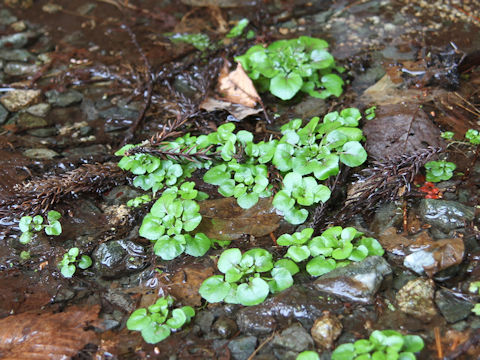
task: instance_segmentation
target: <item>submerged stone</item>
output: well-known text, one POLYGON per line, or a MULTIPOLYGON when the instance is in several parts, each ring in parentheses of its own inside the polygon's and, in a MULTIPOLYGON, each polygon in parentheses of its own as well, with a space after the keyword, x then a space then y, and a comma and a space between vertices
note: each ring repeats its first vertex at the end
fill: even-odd
POLYGON ((24 49, 0 49, 0 59, 6 60, 7 61, 11 61, 26 62, 31 58, 33 57, 31 53, 28 51, 24 49))
POLYGON ((238 330, 237 325, 234 320, 224 316, 221 316, 213 325, 213 330, 219 335, 223 338, 229 338, 235 334, 238 330))
POLYGON ((37 128, 42 128, 48 126, 48 125, 47 121, 43 118, 35 116, 25 112, 21 112, 23 113, 20 113, 16 122, 17 127, 22 130, 37 128))
POLYGON ((385 259, 379 256, 371 256, 360 262, 354 262, 344 267, 338 268, 322 276, 316 280, 314 284, 317 289, 342 298, 348 301, 358 302, 367 304, 373 302, 373 297, 376 293, 385 277, 392 274, 392 269, 385 259))
POLYGON ((7 110, 11 112, 15 112, 34 103, 39 97, 41 94, 41 90, 14 90, 9 92, 5 95, 0 98, 0 102, 7 110))
POLYGON ((466 224, 474 219, 474 208, 455 201, 428 199, 424 199, 420 202, 419 211, 419 215, 423 221, 441 230, 442 232, 447 233, 455 229, 465 227, 466 224))
POLYGON ((257 343, 257 338, 253 336, 239 336, 232 340, 228 343, 228 347, 232 356, 234 360, 247 360, 249 357, 255 350, 257 343))
POLYGON ((143 247, 128 240, 115 240, 100 244, 94 252, 92 256, 94 260, 94 266, 101 276, 109 278, 116 277, 142 269, 146 264, 143 247))
POLYGON ((443 316, 449 323, 453 323, 464 319, 468 317, 471 313, 471 311, 474 306, 470 301, 461 298, 455 295, 452 291, 445 289, 441 289, 436 292, 435 297, 435 303, 443 316))
POLYGON ((1 125, 7 120, 9 112, 1 105, 0 106, 0 125, 1 125))
POLYGON ((40 117, 45 117, 50 109, 50 105, 47 103, 38 103, 40 104, 33 105, 26 109, 26 113, 27 112, 32 115, 40 117))
POLYGON ((37 65, 33 64, 27 64, 19 62, 8 62, 4 67, 4 73, 10 76, 19 76, 32 75, 38 72, 40 68, 37 65))
POLYGON ((34 159, 47 160, 53 159, 54 157, 59 156, 59 154, 53 150, 44 148, 35 148, 33 149, 28 149, 23 152, 23 155, 30 158, 34 159))
POLYGON ((326 349, 331 349, 335 341, 340 335, 343 328, 342 324, 338 318, 334 315, 329 312, 325 312, 323 316, 315 320, 315 321, 311 329, 311 334, 314 341, 317 346, 326 349))
POLYGON ((17 33, 0 37, 0 48, 13 48, 15 49, 24 47, 27 43, 29 34, 25 32, 21 32, 23 33, 17 33))
POLYGON ((75 90, 68 90, 61 93, 56 90, 52 90, 45 93, 48 101, 52 106, 62 107, 66 107, 71 105, 82 101, 83 97, 82 93, 75 90))
POLYGON ((419 278, 410 281, 399 290, 396 296, 396 300, 400 310, 408 314, 425 321, 430 321, 433 316, 437 314, 433 300, 435 288, 434 282, 430 279, 419 278))

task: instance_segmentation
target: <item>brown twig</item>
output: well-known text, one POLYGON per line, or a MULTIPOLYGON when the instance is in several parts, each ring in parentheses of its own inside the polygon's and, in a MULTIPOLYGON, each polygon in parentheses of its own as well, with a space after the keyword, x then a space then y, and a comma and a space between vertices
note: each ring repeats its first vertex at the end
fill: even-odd
POLYGON ((466 341, 461 344, 453 351, 444 357, 443 360, 451 360, 458 359, 461 355, 465 353, 473 346, 477 345, 480 341, 480 329, 476 329, 473 333, 466 341))
POLYGON ((443 357, 443 352, 441 338, 439 326, 434 328, 435 342, 437 353, 437 358, 441 360, 443 357))
POLYGON ((247 360, 252 360, 259 351, 269 342, 273 339, 276 334, 276 331, 273 332, 273 333, 260 344, 248 358, 247 360))
POLYGON ((208 152, 211 148, 211 146, 207 148, 200 151, 193 151, 193 147, 173 150, 165 144, 157 148, 148 147, 144 146, 139 146, 128 150, 125 154, 125 156, 130 156, 136 154, 149 154, 158 157, 162 159, 168 159, 178 161, 182 159, 194 162, 200 162, 200 160, 206 161, 211 160, 215 157, 221 154, 217 153, 213 153, 209 154, 208 152))

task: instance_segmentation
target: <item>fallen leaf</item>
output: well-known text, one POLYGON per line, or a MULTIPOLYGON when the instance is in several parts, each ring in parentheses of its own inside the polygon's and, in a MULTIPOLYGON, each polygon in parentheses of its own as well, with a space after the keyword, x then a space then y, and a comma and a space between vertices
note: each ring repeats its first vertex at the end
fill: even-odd
POLYGON ((252 108, 254 108, 259 101, 260 103, 260 98, 254 86, 252 81, 248 76, 240 63, 239 62, 235 71, 229 72, 229 65, 226 61, 220 73, 218 81, 217 90, 222 96, 225 101, 246 106, 252 108))
POLYGON ((100 309, 98 305, 83 307, 71 307, 60 313, 49 312, 45 313, 26 312, 18 315, 12 315, 0 320, 0 356, 3 360, 64 359, 74 357, 87 343, 96 343, 96 333, 92 330, 84 330, 96 320, 100 309))
POLYGON ((233 115, 236 119, 241 120, 251 115, 257 114, 263 110, 260 108, 252 108, 244 105, 238 104, 234 104, 230 102, 216 99, 211 97, 208 97, 200 104, 200 108, 205 110, 209 112, 220 110, 224 110, 233 115))
POLYGON ((200 202, 200 212, 203 218, 201 223, 195 231, 204 233, 211 238, 221 240, 233 240, 238 239, 245 234, 252 235, 256 237, 265 236, 277 229, 282 218, 275 211, 273 207, 271 198, 264 198, 259 200, 258 203, 251 208, 246 210, 237 205, 236 199, 232 198, 219 198, 221 199, 209 200, 200 202))
POLYGON ((394 227, 390 227, 385 230, 378 236, 378 240, 384 249, 388 252, 392 253, 396 255, 405 255, 405 250, 413 241, 397 233, 397 231, 394 227))
POLYGON ((367 122, 363 129, 365 135, 367 139, 366 145, 366 149, 369 155, 379 160, 386 159, 405 154, 409 154, 425 148, 429 146, 438 147, 443 146, 444 142, 440 135, 441 133, 437 126, 430 120, 425 112, 416 104, 405 104, 385 105, 378 108, 376 118, 367 122))

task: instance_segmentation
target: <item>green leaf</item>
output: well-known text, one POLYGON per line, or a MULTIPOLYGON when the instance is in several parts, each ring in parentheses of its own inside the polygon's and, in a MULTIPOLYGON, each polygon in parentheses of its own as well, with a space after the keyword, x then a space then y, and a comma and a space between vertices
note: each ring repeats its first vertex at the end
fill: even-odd
POLYGON ((175 258, 184 252, 185 248, 185 240, 183 235, 175 235, 174 237, 164 236, 160 239, 156 241, 153 249, 155 254, 160 257, 164 260, 171 260, 175 258))
POLYGON ((22 232, 26 232, 30 230, 30 225, 32 222, 33 218, 30 216, 24 216, 20 219, 19 223, 19 227, 22 232))
POLYGON ((284 217, 286 221, 292 224, 296 225, 304 223, 308 216, 308 211, 305 209, 300 209, 292 208, 285 212, 284 213, 284 217))
POLYGON ((301 175, 298 174, 294 172, 289 172, 291 173, 286 174, 283 180, 283 185, 286 192, 289 193, 300 186, 301 186, 303 180, 301 175))
POLYGON ((71 264, 67 265, 65 265, 61 267, 61 274, 66 278, 71 278, 74 274, 76 270, 76 269, 75 265, 71 264))
POLYGON ((340 155, 340 161, 346 165, 352 167, 358 166, 362 164, 366 161, 367 157, 367 153, 362 146, 358 141, 351 141, 344 144, 342 148, 342 151, 340 155))
POLYGON ((185 314, 187 318, 186 323, 190 322, 190 319, 194 317, 195 315, 195 310, 190 306, 183 306, 181 309, 185 314))
POLYGON ((241 130, 237 132, 236 136, 238 141, 244 146, 246 146, 247 143, 251 143, 253 140, 253 134, 250 132, 245 130, 241 130))
POLYGON ((172 317, 167 320, 166 323, 170 328, 174 329, 178 329, 182 327, 185 323, 187 319, 186 315, 182 309, 176 308, 178 309, 174 309, 171 313, 172 317))
POLYGON ((281 260, 276 261, 274 265, 275 268, 284 268, 288 270, 292 276, 298 273, 299 272, 299 268, 296 264, 296 263, 289 259, 279 259, 281 260))
POLYGON ((91 266, 92 264, 92 259, 87 255, 82 255, 78 264, 78 265, 81 269, 85 269, 91 266))
POLYGON ((223 184, 226 180, 230 179, 230 173, 226 171, 227 167, 227 166, 223 164, 213 167, 204 174, 203 180, 207 183, 219 186, 223 184))
POLYGON ((345 108, 347 109, 343 109, 340 113, 340 115, 343 119, 343 125, 351 126, 356 128, 359 124, 359 120, 361 119, 361 115, 360 111, 356 108, 345 108))
POLYGON ((297 355, 297 357, 296 360, 319 360, 320 358, 318 354, 316 352, 312 351, 304 351, 297 355))
POLYGON ((55 220, 49 225, 45 226, 45 233, 50 236, 57 236, 61 234, 62 232, 62 228, 60 222, 56 220, 55 220))
POLYGON ((242 18, 244 19, 239 20, 237 24, 227 33, 226 37, 228 38, 232 38, 240 36, 247 25, 248 25, 249 21, 247 18, 242 18))
POLYGON ((355 355, 355 350, 354 345, 350 343, 346 343, 346 344, 339 345, 332 354, 331 359, 332 360, 350 360, 354 359, 355 355))
POLYGON ((283 190, 280 190, 275 196, 272 203, 274 207, 280 211, 285 212, 292 208, 295 204, 295 200, 291 198, 287 192, 283 190))
POLYGON ((336 264, 335 260, 331 259, 326 259, 322 256, 317 256, 309 261, 306 266, 306 269, 308 273, 312 276, 320 276, 329 272, 335 269, 336 268, 336 264))
POLYGON ((348 258, 349 260, 357 262, 364 260, 368 255, 368 250, 364 245, 360 245, 352 250, 352 252, 348 258))
POLYGON ((127 329, 130 330, 140 331, 144 328, 150 325, 152 321, 147 313, 147 309, 143 308, 142 308, 135 310, 130 316, 126 323, 127 329))
POLYGON ((228 269, 225 274, 225 281, 229 283, 231 283, 236 282, 240 280, 244 274, 241 270, 235 267, 231 267, 233 268, 228 269))
POLYGON ((244 283, 239 285, 236 292, 236 296, 239 303, 245 306, 251 306, 256 305, 261 303, 265 300, 269 293, 269 287, 266 281, 260 278, 253 278, 248 284, 244 283))
POLYGON ((171 332, 170 327, 169 327, 165 325, 160 325, 156 323, 153 322, 141 330, 141 332, 142 336, 145 341, 146 342, 150 344, 155 344, 165 339, 169 336, 171 332))
POLYGON ((224 281, 223 276, 219 275, 214 275, 214 276, 207 278, 202 284, 199 289, 200 295, 209 302, 212 303, 219 302, 225 299, 225 297, 229 294, 231 286, 230 284, 224 281))
POLYGON ((416 360, 416 356, 411 352, 401 352, 399 355, 398 360, 416 360))
POLYGON ((368 255, 372 255, 383 256, 384 254, 384 250, 381 245, 376 239, 369 237, 362 237, 357 243, 358 246, 362 245, 366 247, 368 250, 368 255))
POLYGON ((401 350, 405 352, 409 352, 413 353, 418 352, 422 350, 424 346, 424 342, 422 338, 420 336, 416 335, 405 335, 404 338, 404 344, 402 349, 401 350))
POLYGON ((219 186, 218 191, 219 193, 225 197, 230 197, 234 195, 235 191, 235 181, 232 179, 227 179, 219 186))
POLYGON ((352 252, 353 250, 353 245, 349 242, 345 242, 347 243, 344 243, 342 248, 338 248, 332 251, 332 257, 337 260, 343 260, 348 258, 352 252))
POLYGON ((294 97, 297 92, 301 89, 303 82, 302 77, 295 72, 291 72, 291 73, 287 75, 279 74, 272 78, 270 82, 270 92, 274 95, 278 97, 283 100, 288 100, 294 97))
POLYGON ((237 198, 237 202, 240 207, 244 209, 248 209, 252 207, 258 202, 259 196, 257 193, 253 192, 249 193, 245 193, 239 197, 237 198))
POLYGON ((277 267, 272 270, 271 274, 273 279, 269 284, 270 289, 274 292, 279 292, 284 290, 288 288, 293 285, 293 279, 291 273, 285 268, 281 267, 277 267))
POLYGON ((33 236, 33 233, 29 231, 24 231, 26 232, 23 232, 19 239, 19 242, 22 244, 26 244, 30 242, 33 236))
POLYGON ((298 246, 294 245, 289 247, 285 256, 286 257, 290 258, 297 263, 305 260, 310 256, 310 252, 307 246, 298 246))
POLYGON ((32 222, 37 225, 38 225, 42 224, 44 219, 39 215, 37 215, 33 217, 33 221, 32 222))
POLYGON ((152 241, 157 240, 162 236, 163 236, 165 232, 165 228, 162 223, 162 219, 154 216, 151 214, 147 214, 144 218, 141 226, 139 230, 139 235, 152 241))
POLYGON ((222 273, 226 273, 230 268, 234 267, 239 264, 242 258, 242 254, 239 248, 232 248, 224 251, 223 252, 219 258, 217 265, 218 268, 222 273))
POLYGON ((292 167, 292 156, 294 149, 292 145, 285 143, 280 143, 276 147, 272 162, 278 170, 283 171, 289 171, 292 167))
POLYGON ((374 349, 374 345, 368 340, 364 339, 360 339, 360 340, 355 341, 354 345, 356 353, 361 354, 368 353, 374 349))
POLYGON ((322 85, 328 92, 337 97, 339 97, 343 91, 342 87, 344 83, 344 82, 341 77, 335 74, 327 74, 322 77, 321 80, 322 85))
POLYGON ((243 257, 250 256, 253 258, 253 266, 255 266, 255 272, 265 272, 271 270, 273 267, 272 256, 267 250, 260 248, 255 248, 249 250, 244 253, 243 257))
POLYGON ((204 255, 210 249, 212 241, 203 233, 197 233, 194 237, 185 235, 186 241, 186 247, 185 252, 192 256, 199 257, 204 255))
POLYGON ((334 64, 334 59, 333 57, 327 50, 323 49, 316 49, 311 52, 311 58, 312 62, 311 65, 316 69, 324 69, 330 67, 334 64))

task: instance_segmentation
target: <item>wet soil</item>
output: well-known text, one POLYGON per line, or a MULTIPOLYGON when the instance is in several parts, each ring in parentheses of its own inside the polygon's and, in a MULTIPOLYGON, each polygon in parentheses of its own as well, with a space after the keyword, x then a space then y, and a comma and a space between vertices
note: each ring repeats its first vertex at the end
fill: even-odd
MULTIPOLYGON (((379 106, 377 119, 365 125, 366 148, 372 150, 365 168, 372 170, 430 145, 445 148, 446 143, 438 138, 441 131, 454 131, 459 141, 468 129, 480 129, 480 7, 477 1, 293 1, 133 1, 105 0, 91 1, 3 0, 0 4, 0 97, 22 90, 40 90, 28 101, 16 100, 15 107, 0 105, 0 270, 0 357, 5 359, 58 358, 91 359, 294 359, 300 351, 317 349, 322 359, 329 359, 334 346, 368 336, 374 329, 391 329, 422 336, 426 344, 418 359, 480 359, 480 318, 470 311, 480 298, 468 290, 471 283, 480 280, 480 253, 478 223, 480 168, 477 149, 459 144, 441 152, 458 165, 456 177, 423 191, 425 180, 420 167, 416 176, 385 194, 350 210, 349 217, 330 216, 366 188, 351 186, 361 169, 346 172, 327 209, 310 211, 323 214, 321 220, 310 218, 318 233, 335 220, 354 227, 379 240, 386 251, 383 257, 357 267, 354 274, 341 272, 317 280, 304 273, 296 274, 294 286, 254 307, 206 303, 197 293, 202 280, 215 273, 215 259, 222 249, 214 249, 201 259, 185 255, 167 262, 153 255, 151 243, 138 235, 138 227, 149 208, 127 209, 126 202, 144 192, 132 186, 132 177, 114 168, 119 158, 112 155, 123 144, 145 141, 172 125, 180 112, 191 114, 180 131, 204 135, 228 120, 254 133, 258 140, 277 133, 280 125, 295 117, 308 118, 346 107, 379 106), (299 95, 287 103, 262 93, 268 120, 262 111, 240 121, 225 111, 201 111, 197 105, 213 91, 223 61, 244 52, 249 46, 302 35, 327 39, 331 53, 346 70, 347 87, 341 97, 324 101, 299 95), (170 293, 179 304, 195 306, 197 314, 191 324, 155 346, 145 343, 139 333, 126 330, 125 323, 130 313, 170 293), (18 219, 24 214, 49 208, 62 212, 63 233, 55 238, 39 233, 28 246, 19 243, 18 219), (75 246, 93 257, 94 266, 65 280, 57 266, 66 250, 75 246), (189 44, 172 43, 166 33, 205 33, 212 39, 225 41, 220 47, 202 53, 189 44), (242 17, 248 17, 254 39, 225 39, 225 33, 242 17), (332 322, 340 334, 329 339, 314 332, 321 320, 332 322), (41 178, 30 193, 19 184, 41 178)), ((286 252, 273 241, 281 234, 296 230, 273 213, 268 200, 246 213, 201 182, 202 174, 194 174, 195 183, 214 198, 202 203, 203 230, 242 249, 263 246, 279 257, 286 252)), ((403 168, 388 174, 410 174, 413 170, 403 168)))

